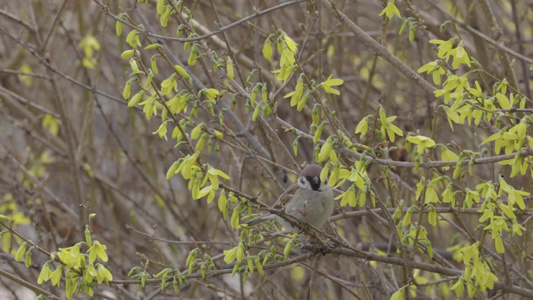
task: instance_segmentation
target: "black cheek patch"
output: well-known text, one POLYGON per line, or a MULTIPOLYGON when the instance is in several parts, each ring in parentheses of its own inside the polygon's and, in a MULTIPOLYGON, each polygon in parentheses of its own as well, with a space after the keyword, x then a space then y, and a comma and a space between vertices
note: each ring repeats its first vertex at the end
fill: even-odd
POLYGON ((318 177, 314 177, 316 178, 313 178, 309 181, 312 189, 316 191, 319 191, 321 183, 319 178, 318 177))

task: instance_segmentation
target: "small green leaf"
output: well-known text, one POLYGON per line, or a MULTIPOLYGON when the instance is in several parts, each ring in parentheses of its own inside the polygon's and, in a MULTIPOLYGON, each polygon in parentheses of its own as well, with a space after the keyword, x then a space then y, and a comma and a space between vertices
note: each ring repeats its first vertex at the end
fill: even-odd
POLYGON ((193 44, 188 61, 188 64, 191 65, 195 65, 197 61, 197 48, 196 44, 193 44))
POLYGON ((262 50, 263 56, 269 61, 271 61, 272 55, 272 47, 270 39, 268 36, 264 43, 262 50))
POLYGON ((398 9, 395 4, 395 0, 389 0, 387 5, 382 11, 379 15, 379 16, 386 15, 388 19, 392 19, 393 16, 396 15, 401 19, 401 15, 398 9))
POLYGON ((288 241, 284 249, 284 259, 287 260, 290 254, 292 248, 296 240, 292 239, 288 241))
POLYGON ((145 92, 146 91, 142 90, 138 92, 130 99, 132 100, 128 101, 127 107, 132 107, 139 103, 141 101, 142 101, 144 94, 145 96, 145 92))
POLYGON ((333 147, 331 140, 331 139, 327 138, 329 139, 324 143, 320 149, 319 156, 318 154, 317 162, 321 162, 329 158, 331 152, 333 147))
POLYGON ((121 54, 121 57, 124 59, 129 59, 133 57, 135 53, 135 50, 127 50, 125 51, 121 54))
POLYGON ((234 77, 234 73, 233 62, 231 58, 229 56, 226 61, 226 68, 227 74, 230 79, 233 79, 234 77))
MULTIPOLYGON (((183 78, 188 79, 190 79, 190 77, 188 73, 186 72, 184 68, 178 65, 175 65, 174 68, 179 75, 183 78)), ((157 73, 156 71, 155 73, 157 73)))
POLYGON ((236 247, 229 250, 225 250, 223 251, 224 255, 224 260, 228 265, 236 259, 237 247, 236 247))
POLYGON ((336 95, 340 95, 340 92, 332 87, 335 86, 342 85, 344 81, 341 79, 332 79, 332 75, 330 75, 327 80, 319 84, 319 88, 320 86, 325 92, 336 95))
POLYGON ((89 262, 92 263, 96 260, 97 257, 101 259, 102 261, 106 262, 108 261, 108 257, 105 251, 107 247, 105 245, 101 244, 97 241, 95 241, 88 251, 89 253, 89 262))
POLYGON ((199 138, 203 127, 204 127, 204 125, 203 123, 199 123, 191 132, 191 139, 195 140, 199 138))
POLYGON ((161 44, 156 42, 156 43, 151 44, 145 47, 144 49, 147 50, 151 50, 161 48, 164 46, 162 45, 161 44))
POLYGON ((64 267, 65 266, 61 265, 54 271, 53 271, 50 278, 53 286, 58 286, 58 288, 61 281, 62 272, 64 267))
POLYGON ((238 262, 242 262, 242 261, 244 258, 244 243, 241 241, 237 247, 236 254, 236 258, 238 262))
POLYGON ((496 97, 498 101, 498 102, 502 108, 503 109, 511 109, 512 107, 511 101, 503 94, 497 92, 496 97))
POLYGON ((133 81, 129 80, 126 83, 126 84, 123 91, 123 98, 128 100, 131 94, 131 88, 133 81))
POLYGON ((323 121, 317 128, 314 135, 313 142, 314 143, 316 144, 318 141, 319 140, 324 128, 324 122, 326 121, 323 121))
MULTIPOLYGON (((26 253, 25 258, 25 264, 26 268, 29 268, 31 266, 32 256, 32 249, 34 249, 33 245, 26 253)), ((514 226, 513 227, 514 229, 514 226)))
POLYGON ((42 283, 47 281, 50 279, 52 272, 51 272, 49 267, 49 263, 45 263, 42 268, 37 281, 38 284, 42 284, 42 283))
POLYGON ((432 226, 436 226, 437 224, 437 213, 435 207, 432 205, 431 204, 428 216, 428 220, 429 222, 432 226))
MULTIPOLYGON (((116 34, 117 36, 121 36, 123 27, 123 23, 122 22, 118 20, 116 22, 116 34)), ((121 21, 123 19, 123 14, 121 14, 118 16, 121 21)))
POLYGON ((23 242, 20 246, 16 253, 15 258, 16 261, 20 261, 24 256, 25 252, 26 252, 27 242, 23 242))

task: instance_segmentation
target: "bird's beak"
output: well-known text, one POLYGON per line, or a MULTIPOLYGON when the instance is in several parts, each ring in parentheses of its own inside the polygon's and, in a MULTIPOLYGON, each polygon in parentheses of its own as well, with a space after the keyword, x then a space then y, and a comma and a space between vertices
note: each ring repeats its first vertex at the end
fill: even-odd
POLYGON ((320 178, 317 176, 313 177, 310 181, 310 184, 313 190, 320 191, 320 178))

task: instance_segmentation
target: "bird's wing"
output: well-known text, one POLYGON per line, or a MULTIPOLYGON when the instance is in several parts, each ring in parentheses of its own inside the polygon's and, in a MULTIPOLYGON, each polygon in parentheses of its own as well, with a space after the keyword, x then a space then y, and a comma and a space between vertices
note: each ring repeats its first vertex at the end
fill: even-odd
POLYGON ((294 182, 279 196, 275 203, 273 207, 276 208, 285 207, 290 200, 294 195, 298 188, 298 186, 296 182, 294 182))

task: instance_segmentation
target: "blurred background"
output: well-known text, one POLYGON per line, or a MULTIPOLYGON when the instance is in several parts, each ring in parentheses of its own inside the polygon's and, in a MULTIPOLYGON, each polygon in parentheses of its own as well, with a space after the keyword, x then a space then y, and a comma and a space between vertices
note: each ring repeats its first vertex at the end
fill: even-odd
MULTIPOLYGON (((487 147, 487 156, 494 155, 488 145, 479 146, 491 133, 490 124, 454 126, 453 132, 443 111, 437 109, 436 98, 404 75, 354 34, 317 1, 186 1, 181 4, 190 10, 194 20, 173 13, 164 28, 156 14, 157 1, 114 1, 0 0, 0 214, 11 217, 15 230, 50 253, 84 240, 84 231, 90 214, 97 214, 90 226, 93 239, 107 245, 108 263, 115 280, 126 280, 131 267, 147 265, 146 271, 152 275, 167 267, 186 271, 185 260, 194 247, 216 259, 217 270, 227 268, 220 255, 238 243, 240 231, 231 228, 229 219, 236 203, 230 203, 228 220, 224 219, 216 201, 194 200, 181 174, 166 180, 167 169, 176 161, 193 151, 172 139, 170 126, 167 140, 154 133, 160 128, 163 106, 157 106, 158 114, 148 121, 140 106, 129 108, 122 92, 131 74, 129 61, 120 55, 130 48, 125 39, 131 28, 125 23, 121 37, 116 34, 116 17, 122 13, 127 23, 141 25, 153 36, 140 35, 140 62, 150 67, 153 53, 143 48, 155 41, 161 44, 167 57, 156 57, 159 71, 153 79, 157 86, 174 72, 173 65, 182 64, 194 83, 178 82, 178 88, 194 95, 204 88, 226 90, 213 116, 207 101, 198 101, 199 113, 185 127, 188 132, 202 122, 210 132, 222 131, 224 139, 210 139, 210 149, 201 150, 201 160, 228 174, 231 180, 220 180, 228 187, 272 205, 305 164, 315 161, 312 112, 318 100, 311 98, 300 113, 283 96, 295 89, 298 74, 281 83, 271 72, 279 67, 279 55, 274 44, 274 57, 270 62, 261 55, 265 39, 280 28, 298 44, 297 62, 307 77, 319 83, 330 77, 344 79, 339 96, 322 93, 331 114, 350 140, 374 149, 380 158, 403 162, 413 160, 401 136, 394 143, 382 142, 371 132, 361 139, 353 133, 359 121, 369 115, 377 115, 380 104, 403 132, 429 136, 458 153, 463 149, 478 151, 487 147), (249 93, 257 82, 263 82, 277 105, 276 113, 254 121, 244 93, 229 82, 224 73, 214 69, 210 56, 214 51, 218 57, 231 57, 235 67, 235 82, 249 93), (188 65, 190 50, 184 50, 184 43, 158 36, 174 38, 184 19, 195 26, 198 35, 206 34, 263 10, 281 6, 199 42, 199 57, 196 65, 188 65), (298 134, 298 151, 296 156, 292 147, 298 134), (219 111, 224 115, 224 126, 219 124, 219 111)), ((379 16, 388 1, 336 1, 336 8, 414 71, 437 58, 437 50, 428 40, 459 37, 470 55, 478 61, 475 80, 484 80, 489 87, 506 76, 493 41, 504 42, 506 47, 526 57, 532 57, 533 1, 489 1, 500 30, 491 32, 478 1, 396 1, 403 19, 379 16), (399 29, 409 17, 406 30, 399 34, 399 29)), ((96 288, 94 299, 230 299, 371 299, 386 299, 403 284, 401 266, 336 255, 319 256, 248 277, 215 274, 206 280, 191 278, 176 297, 170 287, 161 293, 156 282, 139 291, 135 282, 117 282, 96 288)), ((379 254, 397 256, 394 229, 367 209, 336 206, 333 228, 345 241, 379 254), (342 215, 357 210, 360 214, 342 215)), ((393 166, 394 177, 385 176, 384 166, 373 164, 367 169, 376 193, 393 213, 402 199, 405 208, 418 203, 414 193, 421 176, 432 176, 427 170, 393 166)), ((473 241, 461 228, 468 228, 479 241, 483 230, 475 231, 479 217, 474 208, 461 214, 446 214, 434 228, 423 218, 433 249, 458 268, 463 267, 452 259, 451 247, 473 241)), ((2 259, 0 268, 36 285, 40 268, 49 258, 35 251, 30 268, 12 259, 22 240, 5 232, 1 238, 2 259)), ((529 255, 520 261, 521 249, 527 249, 531 235, 508 239, 506 257, 512 280, 531 280, 529 255)), ((474 166, 475 175, 457 179, 457 184, 474 190, 477 183, 489 180, 496 182, 502 167, 496 164, 474 166)), ((511 56, 519 91, 531 100, 530 63, 511 56)), ((33 299, 32 293, 9 279, 0 277, 1 299, 33 299)), ((415 299, 455 299, 454 293, 442 287, 430 290, 419 286, 415 299)), ((507 180, 516 188, 531 191, 530 174, 507 180)), ((338 151, 343 163, 349 170, 357 157, 338 151)), ((40 287, 62 298, 64 286, 53 288, 49 282, 40 287)), ((429 280, 439 280, 437 273, 418 271, 414 275, 429 280)), ((321 138, 337 134, 337 128, 327 123, 321 138)), ((519 216, 529 231, 527 214, 519 216)), ((426 255, 412 259, 432 263, 426 255)), ((183 112, 176 118, 188 121, 188 113, 183 112)), ((452 177, 453 169, 438 171, 452 177)), ((431 85, 433 77, 421 74, 431 85)), ((133 84, 131 95, 140 90, 133 84)), ((494 266, 501 266, 500 261, 494 257, 494 266)), ((270 249, 270 245, 259 245, 259 249, 270 249)), ((283 251, 283 243, 274 243, 283 251)), ((84 293, 77 298, 90 299, 84 293)), ((438 187, 439 195, 446 185, 438 187)))

